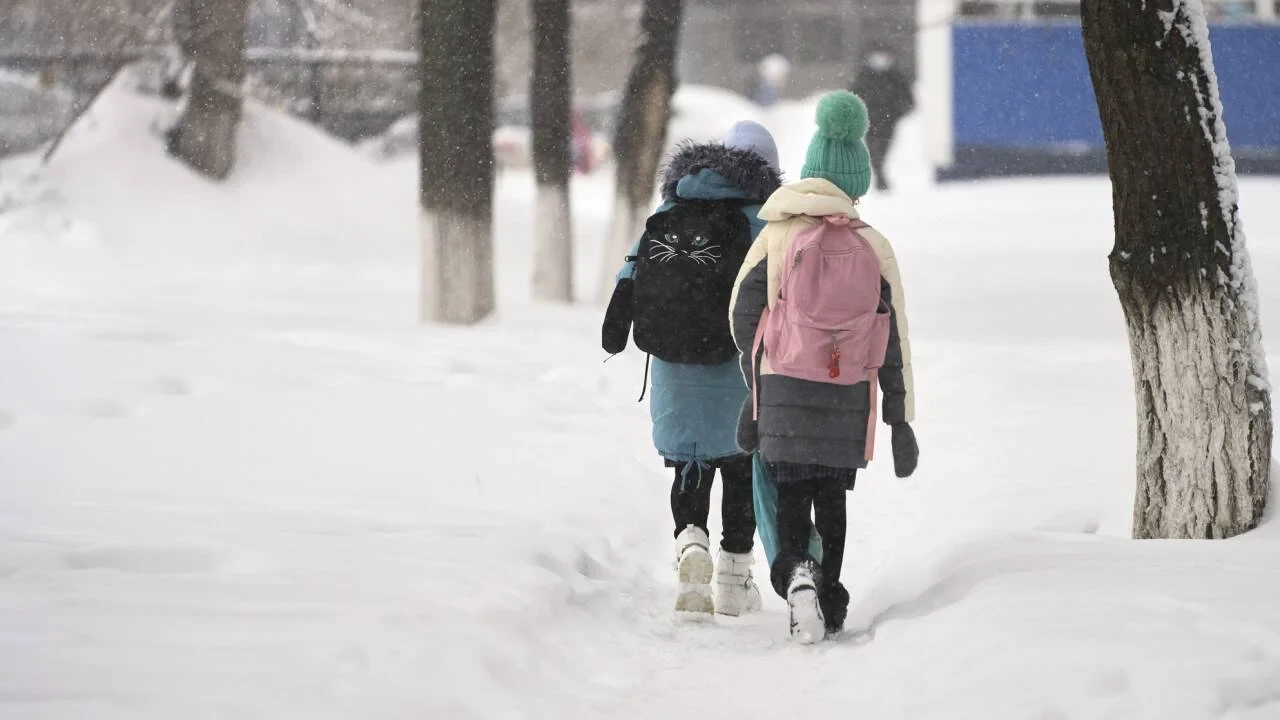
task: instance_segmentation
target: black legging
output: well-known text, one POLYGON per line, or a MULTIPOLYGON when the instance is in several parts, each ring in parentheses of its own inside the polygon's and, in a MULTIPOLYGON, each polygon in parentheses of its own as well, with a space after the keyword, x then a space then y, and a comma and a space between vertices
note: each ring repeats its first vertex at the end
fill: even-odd
POLYGON ((712 467, 702 469, 700 475, 697 467, 690 469, 686 479, 684 464, 677 464, 670 498, 676 536, 690 524, 708 532, 711 490, 717 467, 723 479, 721 517, 723 535, 721 546, 725 551, 736 553, 751 552, 756 525, 754 513, 752 482, 752 461, 749 455, 712 462, 712 467))
POLYGON ((778 595, 785 598, 792 574, 800 564, 813 561, 808 552, 811 525, 815 526, 821 537, 823 556, 819 581, 822 586, 818 590, 823 591, 839 582, 843 561, 847 528, 846 489, 845 484, 830 479, 813 479, 778 482, 777 526, 779 550, 771 569, 771 582, 778 595), (810 517, 811 509, 813 514, 812 524, 810 517))

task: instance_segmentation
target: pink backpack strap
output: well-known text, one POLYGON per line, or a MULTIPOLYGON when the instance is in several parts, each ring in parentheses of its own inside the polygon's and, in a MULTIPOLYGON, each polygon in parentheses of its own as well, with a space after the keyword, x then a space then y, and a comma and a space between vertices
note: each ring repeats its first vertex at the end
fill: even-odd
MULTIPOLYGON (((870 403, 865 448, 865 458, 869 463, 874 457, 876 432, 878 417, 878 369, 873 369, 868 372, 869 394, 870 403)), ((852 219, 849 226, 856 234, 858 230, 870 228, 869 224, 859 219, 852 219)))
MULTIPOLYGON (((874 459, 875 441, 878 417, 878 369, 873 369, 868 372, 869 394, 870 403, 868 417, 868 425, 866 434, 865 453, 865 459, 869 462, 874 459)), ((860 219, 851 219, 848 227, 856 233, 860 230, 870 228, 869 224, 860 219)))
POLYGON ((865 460, 869 462, 874 459, 875 437, 878 417, 877 413, 878 399, 878 371, 874 369, 868 372, 869 392, 869 415, 865 446, 865 460))
POLYGON ((750 380, 752 389, 753 420, 758 421, 759 417, 758 411, 759 385, 757 362, 763 343, 764 332, 769 318, 770 312, 767 302, 763 309, 751 349, 750 366, 752 376, 750 380))

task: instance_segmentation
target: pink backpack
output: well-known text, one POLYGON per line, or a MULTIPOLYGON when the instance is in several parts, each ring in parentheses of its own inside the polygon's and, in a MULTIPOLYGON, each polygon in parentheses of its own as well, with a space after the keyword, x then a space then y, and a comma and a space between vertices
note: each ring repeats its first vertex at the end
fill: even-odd
MULTIPOLYGON (((792 241, 781 272, 778 296, 772 309, 766 306, 756 335, 752 355, 753 364, 762 343, 773 373, 803 380, 849 386, 868 380, 870 387, 870 406, 865 458, 873 458, 876 417, 878 370, 885 361, 890 332, 890 309, 881 299, 881 266, 873 247, 857 230, 869 227, 865 222, 834 214, 799 232, 792 241)), ((753 407, 758 419, 758 388, 753 407)))

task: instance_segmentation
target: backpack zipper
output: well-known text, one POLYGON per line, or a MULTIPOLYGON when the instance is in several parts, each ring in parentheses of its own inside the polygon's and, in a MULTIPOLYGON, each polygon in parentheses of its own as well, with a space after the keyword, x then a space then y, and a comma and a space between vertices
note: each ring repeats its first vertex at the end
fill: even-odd
MULTIPOLYGON (((803 254, 814 246, 809 246, 809 247, 798 250, 793 259, 792 268, 794 269, 800 261, 803 254)), ((855 247, 845 250, 834 252, 825 252, 825 254, 836 255, 842 255, 853 254, 859 251, 859 249, 855 247)))

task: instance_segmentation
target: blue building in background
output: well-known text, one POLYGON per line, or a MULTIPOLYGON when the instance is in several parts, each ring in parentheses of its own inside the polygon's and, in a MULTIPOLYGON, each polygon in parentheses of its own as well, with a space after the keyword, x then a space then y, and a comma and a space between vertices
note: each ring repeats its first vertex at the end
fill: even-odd
MULTIPOLYGON (((951 20, 940 16, 938 0, 922 0, 918 92, 928 130, 929 154, 939 180, 1003 176, 1106 172, 1105 147, 1082 42, 1078 2, 953 2, 951 20)), ((1274 0, 1243 3, 1205 3, 1211 16, 1210 36, 1228 136, 1239 172, 1280 174, 1280 29, 1274 0)))

